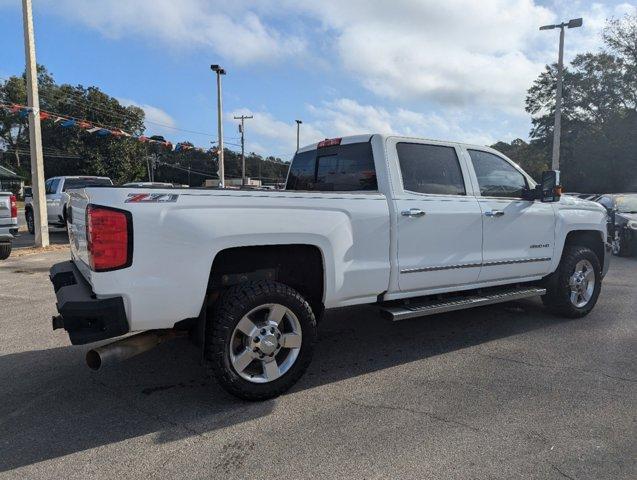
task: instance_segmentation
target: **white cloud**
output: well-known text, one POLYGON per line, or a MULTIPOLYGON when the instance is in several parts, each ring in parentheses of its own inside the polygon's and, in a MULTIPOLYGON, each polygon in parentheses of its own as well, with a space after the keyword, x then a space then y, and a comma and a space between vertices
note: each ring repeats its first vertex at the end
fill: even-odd
POLYGON ((271 60, 298 54, 305 49, 305 42, 296 36, 284 34, 264 24, 246 2, 241 1, 229 2, 221 0, 214 1, 196 0, 136 0, 132 1, 104 0, 97 2, 88 2, 84 0, 47 0, 44 4, 56 13, 90 27, 111 38, 137 36, 160 42, 164 47, 181 49, 204 48, 238 64, 271 60))
POLYGON ((157 107, 151 105, 138 103, 133 100, 122 98, 118 98, 119 103, 125 106, 135 106, 141 108, 145 114, 145 123, 148 131, 154 135, 174 135, 175 132, 176 122, 167 112, 157 107))
MULTIPOLYGON (((317 105, 308 105, 304 122, 301 126, 301 145, 311 144, 325 138, 371 133, 381 133, 460 141, 485 145, 495 143, 495 137, 479 129, 463 126, 471 122, 457 111, 445 117, 435 114, 426 114, 402 108, 388 109, 371 105, 365 105, 349 98, 342 98, 317 105)), ((255 111, 248 109, 239 109, 226 116, 226 121, 235 121, 232 116, 245 115, 253 115, 253 119, 246 121, 246 150, 268 155, 274 154, 285 159, 290 159, 296 147, 296 125, 293 120, 285 122, 277 118, 267 111, 255 111)))
POLYGON ((542 62, 530 58, 525 52, 528 45, 538 37, 538 26, 552 20, 553 16, 549 10, 536 4, 531 0, 459 0, 443 2, 436 0, 395 0, 391 2, 380 0, 325 0, 320 3, 306 3, 302 7, 321 19, 326 29, 333 33, 335 47, 345 68, 359 78, 365 87, 378 95, 399 101, 426 99, 446 105, 488 104, 516 112, 522 111, 524 92, 542 67, 542 62))

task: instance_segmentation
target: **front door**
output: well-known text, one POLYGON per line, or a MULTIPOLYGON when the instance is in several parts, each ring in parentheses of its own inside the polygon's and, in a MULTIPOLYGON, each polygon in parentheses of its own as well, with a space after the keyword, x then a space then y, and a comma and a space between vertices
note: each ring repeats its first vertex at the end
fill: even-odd
POLYGON ((476 198, 466 193, 471 190, 465 182, 468 177, 466 166, 460 162, 456 147, 448 145, 398 141, 395 146, 400 166, 403 190, 397 194, 394 201, 397 229, 397 243, 399 274, 399 289, 404 292, 425 290, 476 283, 480 271, 482 258, 482 224, 481 211, 476 198))
POLYGON ((54 178, 47 181, 45 185, 46 198, 47 202, 47 207, 48 223, 56 223, 60 222, 59 216, 62 209, 62 203, 61 194, 57 192, 60 185, 61 179, 59 178, 54 178))
POLYGON ((474 167, 480 192, 478 199, 482 214, 483 228, 483 266, 479 277, 480 281, 494 281, 546 275, 549 271, 554 251, 555 225, 555 211, 552 204, 521 199, 522 190, 528 186, 527 178, 513 165, 503 158, 490 152, 470 148, 468 152, 474 167))

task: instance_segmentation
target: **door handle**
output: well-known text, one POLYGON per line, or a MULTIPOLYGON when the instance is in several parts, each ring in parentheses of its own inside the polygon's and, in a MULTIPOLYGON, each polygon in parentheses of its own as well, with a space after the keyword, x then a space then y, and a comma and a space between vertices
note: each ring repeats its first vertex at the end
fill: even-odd
POLYGON ((420 209, 416 208, 411 208, 408 210, 403 210, 401 213, 402 216, 415 217, 420 217, 425 215, 426 213, 420 209))
POLYGON ((490 210, 492 211, 487 211, 485 212, 485 216, 492 217, 500 217, 504 215, 505 213, 504 211, 498 210, 490 210))

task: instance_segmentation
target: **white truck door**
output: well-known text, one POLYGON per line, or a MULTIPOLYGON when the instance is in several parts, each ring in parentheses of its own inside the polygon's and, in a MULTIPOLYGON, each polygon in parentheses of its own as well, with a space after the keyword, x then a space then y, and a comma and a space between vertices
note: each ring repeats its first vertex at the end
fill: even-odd
POLYGON ((398 284, 402 292, 426 290, 473 283, 477 281, 481 266, 482 246, 482 221, 480 208, 476 198, 472 195, 468 180, 468 167, 462 160, 456 147, 441 143, 412 140, 390 139, 387 146, 391 155, 394 151, 397 156, 402 189, 395 192, 394 202, 397 230, 396 236, 399 273, 398 284))
POLYGON ((478 199, 482 213, 483 227, 483 266, 478 281, 507 280, 548 274, 554 252, 555 222, 555 212, 552 204, 521 199, 522 190, 528 186, 527 178, 509 161, 493 153, 476 149, 467 150, 473 165, 480 193, 478 199))
POLYGON ((60 195, 59 191, 61 188, 61 179, 59 178, 48 179, 45 184, 45 188, 47 205, 47 215, 49 223, 55 223, 59 222, 58 214, 61 210, 60 205, 60 195))

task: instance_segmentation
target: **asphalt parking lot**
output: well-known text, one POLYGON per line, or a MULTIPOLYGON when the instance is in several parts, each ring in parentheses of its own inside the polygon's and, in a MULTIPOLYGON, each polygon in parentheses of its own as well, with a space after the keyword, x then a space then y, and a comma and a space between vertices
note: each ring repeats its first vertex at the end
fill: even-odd
POLYGON ((382 319, 371 306, 330 312, 320 326, 320 341, 311 369, 290 393, 271 401, 250 404, 231 397, 206 377, 196 349, 186 340, 176 340, 102 372, 91 372, 84 364, 85 346, 70 346, 64 331, 51 331, 50 317, 55 313, 54 295, 47 276, 49 266, 68 257, 67 250, 15 256, 0 265, 0 478, 270 478, 414 478, 474 478, 603 479, 636 478, 637 439, 637 258, 615 258, 596 309, 587 319, 565 320, 548 315, 537 300, 481 308, 392 324, 382 319))

